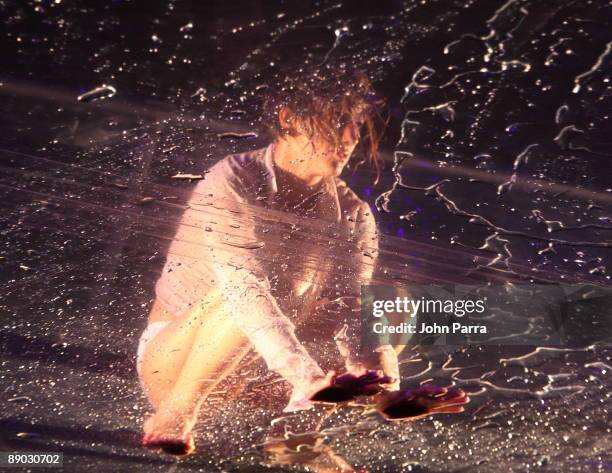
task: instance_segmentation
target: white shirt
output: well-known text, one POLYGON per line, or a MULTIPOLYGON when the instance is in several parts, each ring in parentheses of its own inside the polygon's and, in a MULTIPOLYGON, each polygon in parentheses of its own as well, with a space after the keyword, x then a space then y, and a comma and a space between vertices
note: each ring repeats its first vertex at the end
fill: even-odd
POLYGON ((246 153, 228 156, 215 164, 194 189, 169 250, 166 263, 156 286, 156 296, 169 312, 180 316, 212 290, 219 289, 225 300, 225 311, 245 334, 271 369, 277 371, 296 387, 305 385, 311 377, 321 375, 322 371, 308 354, 294 334, 295 326, 319 298, 359 298, 361 284, 367 284, 371 279, 378 250, 378 241, 375 222, 368 206, 339 177, 329 177, 323 183, 324 192, 306 197, 303 213, 287 211, 278 189, 271 145, 266 148, 246 153))

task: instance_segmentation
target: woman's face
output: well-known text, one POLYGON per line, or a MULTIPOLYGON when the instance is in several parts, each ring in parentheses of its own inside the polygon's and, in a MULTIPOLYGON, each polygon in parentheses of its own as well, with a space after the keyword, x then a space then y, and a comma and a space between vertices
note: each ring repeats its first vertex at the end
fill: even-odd
POLYGON ((303 169, 309 174, 313 176, 328 177, 340 175, 346 165, 359 142, 361 123, 353 120, 348 120, 340 127, 340 136, 339 145, 337 146, 319 136, 310 136, 303 132, 299 132, 290 138, 296 141, 294 148, 303 169))

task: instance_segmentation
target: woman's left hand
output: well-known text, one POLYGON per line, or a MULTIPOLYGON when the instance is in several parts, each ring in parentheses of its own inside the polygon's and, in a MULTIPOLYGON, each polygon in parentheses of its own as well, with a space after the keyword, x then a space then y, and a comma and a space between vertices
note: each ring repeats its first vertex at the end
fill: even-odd
POLYGON ((423 418, 433 414, 454 413, 460 413, 464 411, 464 405, 469 403, 470 399, 463 390, 453 387, 446 388, 433 385, 426 385, 416 389, 381 393, 377 401, 377 407, 382 416, 389 420, 414 420, 423 418))

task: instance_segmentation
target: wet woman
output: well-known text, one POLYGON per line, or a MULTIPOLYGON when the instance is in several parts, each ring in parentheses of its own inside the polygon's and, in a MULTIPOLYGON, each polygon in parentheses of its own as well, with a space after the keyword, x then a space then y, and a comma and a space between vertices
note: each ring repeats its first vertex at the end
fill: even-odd
MULTIPOLYGON (((360 285, 370 282, 376 263, 378 240, 374 218, 368 206, 339 177, 363 136, 373 165, 377 165, 376 105, 369 81, 364 75, 348 71, 319 69, 289 81, 269 96, 264 113, 273 139, 267 148, 227 157, 215 164, 195 188, 169 250, 165 266, 156 286, 156 297, 138 349, 138 371, 141 382, 156 412, 145 421, 143 445, 181 455, 195 450, 192 430, 196 422, 199 408, 218 383, 231 374, 245 354, 253 348, 265 361, 268 368, 283 377, 293 388, 285 412, 310 408, 312 399, 344 400, 350 396, 399 390, 398 356, 392 345, 384 345, 365 352, 359 349, 358 328, 360 285), (339 378, 323 371, 321 363, 333 366, 334 356, 328 351, 314 358, 296 334, 296 328, 320 325, 334 342, 348 372, 339 378)), ((426 407, 423 412, 459 412, 465 397, 462 392, 444 393, 421 393, 426 407)), ((396 404, 408 398, 400 394, 386 396, 385 405, 396 404)))

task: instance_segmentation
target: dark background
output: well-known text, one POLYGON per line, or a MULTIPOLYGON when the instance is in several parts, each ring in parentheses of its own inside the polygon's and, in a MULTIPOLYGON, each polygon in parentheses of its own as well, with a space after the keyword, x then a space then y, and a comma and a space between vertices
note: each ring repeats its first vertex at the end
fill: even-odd
MULTIPOLYGON (((71 470, 163 471, 166 460, 138 449, 140 422, 149 408, 137 384, 134 363, 136 346, 175 225, 194 182, 169 178, 178 172, 200 173, 226 154, 266 145, 259 117, 262 86, 275 87, 305 59, 344 61, 367 71, 387 103, 389 122, 382 148, 385 169, 377 186, 368 165, 348 169, 344 178, 371 207, 384 236, 378 277, 387 281, 426 283, 464 281, 588 283, 609 286, 611 208, 610 83, 610 7, 605 1, 406 1, 362 2, 125 2, 0 2, 3 25, 0 65, 0 206, 0 295, 2 359, 3 450, 64 451, 71 470), (112 85, 118 93, 104 100, 79 102, 76 97, 103 84, 112 85), (257 132, 256 138, 227 137, 226 132, 257 132)), ((432 380, 442 385, 454 383, 470 391, 474 401, 466 415, 393 426, 349 410, 329 417, 327 442, 352 464, 399 472, 411 465, 424 471, 509 470, 589 471, 609 467, 609 351, 603 343, 559 351, 530 347, 408 352, 403 367, 407 385, 432 380)), ((218 416, 198 428, 203 452, 178 468, 254 470, 262 461, 261 431, 277 413, 285 393, 254 360, 251 385, 220 395, 218 416), (229 393, 245 393, 233 402, 229 393)))

